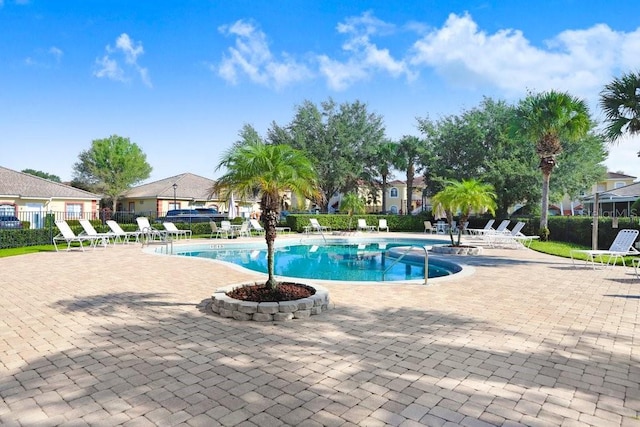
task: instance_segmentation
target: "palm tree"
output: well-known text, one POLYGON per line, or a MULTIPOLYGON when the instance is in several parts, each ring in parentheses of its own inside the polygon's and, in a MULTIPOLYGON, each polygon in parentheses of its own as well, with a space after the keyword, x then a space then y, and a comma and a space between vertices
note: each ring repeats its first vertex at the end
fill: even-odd
POLYGON ((416 171, 416 166, 420 161, 425 151, 425 145, 418 137, 405 135, 399 140, 398 157, 396 158, 397 162, 395 166, 406 172, 407 197, 406 204, 406 213, 410 214, 412 209, 413 183, 416 171))
POLYGON ((609 123, 605 129, 605 134, 611 142, 616 142, 620 138, 627 133, 631 135, 640 133, 640 73, 628 73, 616 78, 610 83, 606 85, 600 95, 600 105, 605 115, 606 121, 609 123))
POLYGON ((553 169, 556 165, 556 158, 563 150, 562 140, 576 140, 587 135, 592 125, 587 105, 583 100, 574 97, 564 92, 549 91, 538 94, 531 94, 521 101, 516 111, 515 125, 517 133, 523 137, 534 141, 536 145, 536 152, 540 159, 539 168, 541 169, 543 178, 540 229, 547 230, 548 220, 549 193, 550 177, 553 169))
POLYGON ((382 212, 386 213, 387 209, 386 202, 386 193, 388 185, 388 180, 392 175, 392 170, 399 161, 398 159, 399 155, 399 145, 391 141, 384 141, 376 147, 374 154, 375 156, 375 161, 377 172, 380 178, 382 197, 382 212))
POLYGON ((299 196, 313 200, 317 200, 320 196, 317 174, 311 162, 302 152, 284 144, 267 144, 258 138, 235 145, 224 154, 216 169, 225 168, 226 172, 215 184, 212 189, 212 193, 225 194, 233 192, 243 197, 260 195, 261 218, 265 229, 265 239, 267 246, 267 259, 268 279, 265 286, 270 289, 275 289, 278 284, 274 277, 274 244, 279 216, 281 194, 288 190, 299 196))
POLYGON ((446 211, 450 225, 452 222, 452 215, 457 212, 461 212, 458 223, 457 242, 454 242, 452 231, 450 228, 450 237, 452 246, 460 246, 461 242, 461 237, 465 222, 467 221, 472 211, 477 213, 488 211, 492 214, 495 214, 496 202, 496 195, 492 185, 483 183, 473 179, 460 181, 447 181, 446 187, 438 193, 432 197, 432 202, 435 208, 439 205, 446 211))
POLYGON ((349 216, 349 223, 348 228, 350 232, 351 226, 352 217, 354 213, 361 214, 365 212, 365 203, 363 199, 359 197, 356 193, 351 192, 344 195, 340 203, 340 211, 342 212, 346 211, 349 216))

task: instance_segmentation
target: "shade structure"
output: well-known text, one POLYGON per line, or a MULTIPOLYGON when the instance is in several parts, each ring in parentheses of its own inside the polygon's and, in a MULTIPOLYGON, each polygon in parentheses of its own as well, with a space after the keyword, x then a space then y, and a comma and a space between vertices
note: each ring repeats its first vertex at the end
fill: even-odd
POLYGON ((238 216, 238 214, 234 197, 233 193, 231 193, 229 202, 228 213, 228 217, 230 220, 233 219, 238 216))

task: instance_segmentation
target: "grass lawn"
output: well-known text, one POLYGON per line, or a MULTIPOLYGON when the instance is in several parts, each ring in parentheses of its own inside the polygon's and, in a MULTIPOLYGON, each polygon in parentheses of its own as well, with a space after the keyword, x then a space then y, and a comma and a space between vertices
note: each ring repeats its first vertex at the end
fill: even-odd
MULTIPOLYGON (((550 241, 546 242, 537 241, 533 241, 530 247, 531 249, 539 252, 557 256, 566 258, 570 258, 570 251, 574 249, 591 249, 591 247, 584 246, 570 243, 550 241)), ((577 253, 573 257, 578 260, 586 260, 587 256, 585 254, 577 253)), ((631 265, 631 260, 638 257, 625 257, 625 263, 627 266, 631 265)), ((622 260, 618 260, 615 265, 623 265, 622 260)))
POLYGON ((5 257, 34 253, 39 252, 51 252, 55 251, 54 245, 40 245, 38 246, 31 246, 15 248, 4 249, 0 249, 0 258, 5 257))

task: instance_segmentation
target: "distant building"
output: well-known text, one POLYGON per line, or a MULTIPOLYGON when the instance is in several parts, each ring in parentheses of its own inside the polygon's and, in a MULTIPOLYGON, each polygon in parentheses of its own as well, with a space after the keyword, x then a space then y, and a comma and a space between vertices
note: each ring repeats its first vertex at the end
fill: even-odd
POLYGON ((614 173, 608 172, 607 179, 596 184, 592 190, 592 193, 582 197, 582 201, 585 209, 585 214, 591 215, 594 209, 595 195, 598 192, 598 212, 600 216, 619 217, 638 216, 640 212, 632 212, 631 205, 640 198, 640 183, 633 183, 636 177, 618 173, 614 173))
POLYGON ((53 215, 54 219, 69 219, 86 218, 93 219, 99 217, 99 206, 100 196, 80 189, 32 175, 12 170, 0 166, 0 216, 15 216, 24 222, 29 222, 29 228, 42 228, 47 214, 53 215))

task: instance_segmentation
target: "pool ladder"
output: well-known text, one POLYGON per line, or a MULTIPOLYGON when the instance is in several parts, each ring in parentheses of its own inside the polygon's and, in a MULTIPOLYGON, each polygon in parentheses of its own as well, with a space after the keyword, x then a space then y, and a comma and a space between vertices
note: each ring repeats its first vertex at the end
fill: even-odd
POLYGON ((428 251, 427 246, 415 245, 411 245, 404 250, 400 257, 399 257, 387 268, 383 271, 382 276, 382 281, 384 281, 385 276, 388 271, 405 257, 409 253, 411 249, 415 248, 419 248, 423 249, 425 253, 424 262, 424 285, 428 285, 428 251))

